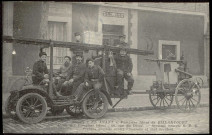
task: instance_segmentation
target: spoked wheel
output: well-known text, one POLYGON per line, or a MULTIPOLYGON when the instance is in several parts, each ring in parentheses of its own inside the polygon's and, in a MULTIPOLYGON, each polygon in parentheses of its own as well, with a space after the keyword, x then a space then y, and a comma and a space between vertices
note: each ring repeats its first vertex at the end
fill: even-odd
POLYGON ((74 105, 67 106, 66 109, 67 113, 72 116, 77 117, 84 115, 83 114, 83 112, 80 104, 72 104, 74 105))
POLYGON ((30 123, 29 124, 40 122, 46 116, 47 110, 47 104, 44 98, 40 95, 36 93, 29 93, 25 95, 24 95, 18 100, 16 108, 16 112, 20 120, 26 123, 30 123))
POLYGON ((5 111, 7 115, 11 118, 15 120, 18 120, 18 116, 16 114, 16 103, 18 102, 14 101, 15 100, 11 97, 13 96, 11 94, 7 99, 5 103, 5 107, 4 105, 5 109, 5 111))
POLYGON ((52 107, 50 110, 51 113, 55 116, 60 114, 64 111, 64 107, 52 107))
POLYGON ((169 93, 161 92, 153 92, 153 91, 149 93, 149 97, 151 104, 155 107, 153 108, 160 109, 166 109, 170 107, 173 101, 173 94, 169 93))
POLYGON ((194 109, 199 105, 201 97, 200 89, 198 85, 193 81, 188 79, 185 79, 181 81, 178 85, 175 92, 175 97, 176 103, 179 108, 184 111, 189 111, 194 109))
POLYGON ((108 103, 107 98, 101 91, 99 95, 100 99, 99 101, 96 101, 94 93, 94 91, 92 91, 88 93, 85 97, 82 103, 82 108, 85 115, 90 118, 100 118, 104 116, 108 109, 108 103))

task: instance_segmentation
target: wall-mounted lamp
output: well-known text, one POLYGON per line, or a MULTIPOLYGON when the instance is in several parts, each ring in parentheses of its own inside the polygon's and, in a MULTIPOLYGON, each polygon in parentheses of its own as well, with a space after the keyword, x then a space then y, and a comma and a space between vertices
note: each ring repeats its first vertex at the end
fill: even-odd
POLYGON ((16 51, 14 49, 12 52, 13 55, 16 55, 16 51))

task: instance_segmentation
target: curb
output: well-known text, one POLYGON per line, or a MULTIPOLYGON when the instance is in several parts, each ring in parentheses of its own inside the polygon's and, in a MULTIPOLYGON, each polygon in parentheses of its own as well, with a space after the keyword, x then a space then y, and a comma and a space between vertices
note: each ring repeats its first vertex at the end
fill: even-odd
MULTIPOLYGON (((145 107, 136 107, 122 108, 112 108, 107 111, 109 112, 119 112, 134 111, 138 111, 153 110, 157 110, 152 106, 149 106, 145 107)), ((209 107, 209 104, 200 104, 198 107, 198 108, 203 107, 209 107)), ((177 105, 173 105, 169 108, 167 109, 178 109, 177 105)))
MULTIPOLYGON (((152 106, 149 106, 145 107, 137 107, 121 108, 112 108, 108 109, 108 112, 121 112, 134 111, 138 111, 153 110, 157 110, 152 106)), ((47 118, 59 118, 66 117, 70 117, 70 115, 64 114, 66 115, 52 116, 47 116, 47 118)), ((201 104, 200 104, 198 108, 205 107, 209 107, 209 104, 205 103, 201 104)), ((173 105, 168 109, 178 109, 177 105, 173 105)), ((6 118, 10 118, 9 117, 4 111, 3 114, 2 113, 4 119, 6 118)))

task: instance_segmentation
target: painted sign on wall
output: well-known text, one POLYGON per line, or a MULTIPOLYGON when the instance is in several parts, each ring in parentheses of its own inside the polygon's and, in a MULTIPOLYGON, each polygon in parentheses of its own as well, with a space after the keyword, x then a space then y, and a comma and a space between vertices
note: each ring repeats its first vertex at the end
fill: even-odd
POLYGON ((103 16, 108 17, 113 17, 120 18, 124 18, 124 13, 120 13, 114 12, 103 11, 103 16))

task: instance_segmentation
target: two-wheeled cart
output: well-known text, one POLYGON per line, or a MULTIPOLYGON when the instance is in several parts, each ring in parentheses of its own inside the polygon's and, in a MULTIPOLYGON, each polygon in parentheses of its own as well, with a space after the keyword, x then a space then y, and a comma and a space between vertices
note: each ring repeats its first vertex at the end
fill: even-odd
POLYGON ((184 67, 183 66, 183 60, 176 60, 156 59, 145 59, 148 61, 153 62, 157 62, 158 68, 156 72, 156 81, 153 82, 153 84, 147 92, 149 93, 149 98, 151 103, 155 108, 160 109, 165 109, 170 107, 173 102, 174 98, 178 108, 184 111, 190 111, 194 109, 199 105, 201 97, 200 89, 201 85, 200 78, 198 78, 194 79, 190 73, 186 72, 186 68, 184 67))

